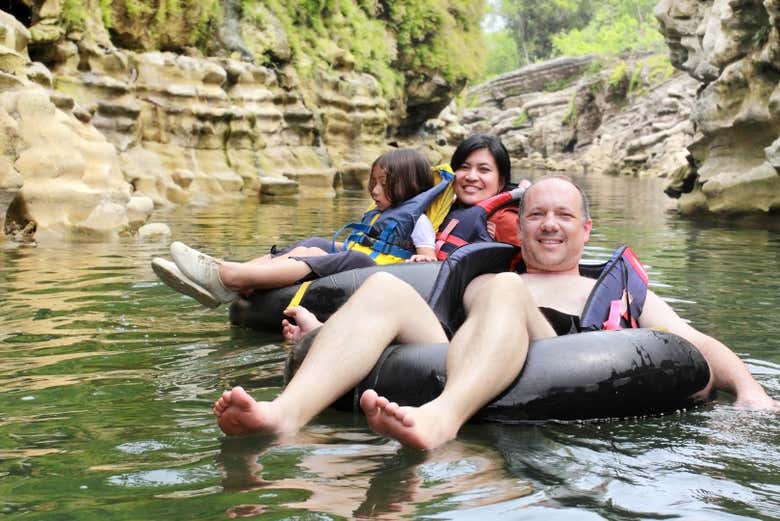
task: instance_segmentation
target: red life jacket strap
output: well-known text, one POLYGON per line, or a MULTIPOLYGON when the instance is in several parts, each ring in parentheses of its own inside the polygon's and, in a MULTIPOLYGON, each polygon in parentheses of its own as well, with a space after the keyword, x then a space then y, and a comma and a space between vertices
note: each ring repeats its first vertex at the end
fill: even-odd
POLYGON ((611 301, 610 305, 610 309, 609 313, 608 318, 603 324, 602 329, 607 330, 618 330, 622 329, 620 325, 621 314, 620 312, 622 300, 619 299, 611 301))
POLYGON ((456 236, 452 236, 450 235, 453 229, 458 225, 459 221, 458 219, 451 219, 445 228, 437 234, 435 245, 435 252, 438 260, 443 260, 448 257, 446 252, 442 251, 442 247, 445 243, 450 244, 455 247, 460 247, 468 243, 464 240, 456 236))

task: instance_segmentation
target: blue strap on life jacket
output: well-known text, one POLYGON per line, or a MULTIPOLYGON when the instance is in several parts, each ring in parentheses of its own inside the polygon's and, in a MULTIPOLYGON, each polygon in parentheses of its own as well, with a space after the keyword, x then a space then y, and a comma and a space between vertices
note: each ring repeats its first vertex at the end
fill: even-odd
POLYGON ((580 329, 585 330, 609 330, 638 327, 637 321, 641 314, 647 294, 648 278, 644 267, 632 250, 625 245, 615 251, 609 261, 598 267, 586 267, 588 271, 600 272, 596 283, 585 305, 580 321, 580 329))
POLYGON ((343 242, 342 250, 348 250, 350 242, 366 245, 372 249, 370 257, 375 258, 383 253, 402 259, 409 259, 415 253, 401 246, 401 242, 409 239, 418 219, 441 193, 445 191, 454 178, 454 175, 442 169, 439 173, 443 180, 431 188, 401 203, 382 212, 374 208, 365 213, 360 223, 349 223, 338 230, 333 236, 331 248, 331 252, 339 251, 335 244, 339 236, 347 230, 354 230, 343 242), (379 213, 378 219, 372 220, 379 213))

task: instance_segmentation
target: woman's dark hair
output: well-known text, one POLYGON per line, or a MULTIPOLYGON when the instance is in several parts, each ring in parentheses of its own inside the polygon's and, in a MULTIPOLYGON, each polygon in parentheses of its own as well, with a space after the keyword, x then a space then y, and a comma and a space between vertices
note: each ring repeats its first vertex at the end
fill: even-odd
MULTIPOLYGON (((372 173, 377 166, 386 173, 385 192, 393 207, 394 206, 422 192, 429 189, 433 186, 433 179, 432 168, 428 160, 418 151, 410 148, 399 148, 385 153, 375 160, 371 168, 372 173)), ((372 174, 369 181, 369 192, 373 189, 375 181, 372 174)))
POLYGON ((487 149, 493 157, 497 167, 502 189, 510 182, 511 172, 511 164, 508 152, 499 138, 484 134, 476 134, 467 138, 458 145, 451 158, 450 165, 453 171, 457 171, 466 161, 470 154, 477 150, 483 149, 487 149))

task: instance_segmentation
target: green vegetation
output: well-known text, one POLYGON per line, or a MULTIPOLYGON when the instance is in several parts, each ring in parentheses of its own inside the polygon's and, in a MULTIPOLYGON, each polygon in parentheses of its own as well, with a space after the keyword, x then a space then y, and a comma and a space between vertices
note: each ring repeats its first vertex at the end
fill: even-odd
POLYGON ((572 127, 576 126, 578 115, 576 100, 577 93, 575 90, 571 95, 568 103, 567 110, 562 119, 562 123, 564 126, 568 126, 572 127))
POLYGON ((627 101, 631 96, 644 94, 648 87, 652 87, 661 83, 673 75, 674 69, 667 56, 659 54, 640 60, 631 63, 621 60, 613 67, 606 81, 606 96, 615 101, 627 101))
POLYGON ((81 0, 64 0, 62 6, 62 11, 61 18, 66 31, 80 29, 84 28, 87 15, 86 9, 81 0))
POLYGON ((389 98, 400 97, 417 81, 440 77, 455 88, 483 72, 485 59, 485 46, 480 24, 483 16, 484 0, 399 0, 391 2, 374 0, 98 0, 99 12, 90 11, 86 0, 63 0, 62 22, 66 29, 84 29, 87 17, 100 18, 118 45, 137 50, 168 50, 180 52, 187 46, 197 47, 206 55, 213 55, 220 47, 219 29, 224 17, 239 18, 243 26, 257 29, 245 42, 258 62, 273 66, 293 63, 303 76, 312 77, 315 68, 330 69, 336 66, 353 66, 357 71, 370 73, 377 78, 382 89, 389 98))
POLYGON ((522 111, 512 122, 514 126, 518 127, 523 125, 529 120, 529 116, 526 111, 522 111))
POLYGON ((520 62, 520 57, 518 53, 516 44, 513 38, 507 30, 499 30, 501 31, 490 32, 485 35, 487 50, 485 73, 486 77, 492 77, 516 68, 520 62))
MULTIPOLYGON (((400 0, 392 2, 339 0, 242 0, 243 12, 259 12, 257 4, 262 3, 282 24, 296 63, 304 74, 315 64, 328 69, 339 59, 352 61, 356 70, 370 73, 379 79, 380 84, 388 96, 400 95, 404 87, 417 76, 439 74, 451 85, 461 84, 480 73, 483 67, 484 55, 480 25, 482 17, 482 2, 478 0, 400 0)), ((271 48, 263 58, 267 61, 275 60, 271 48)))
POLYGON ((607 0, 600 3, 592 17, 582 29, 576 28, 552 36, 553 47, 558 54, 571 56, 595 54, 604 54, 615 55, 628 52, 659 51, 663 45, 663 39, 658 30, 657 23, 651 12, 657 0, 607 0))
POLYGON ((657 0, 604 0, 596 3, 591 0, 549 0, 545 2, 534 0, 487 0, 495 15, 505 20, 506 28, 486 36, 488 52, 486 78, 532 63, 563 55, 574 56, 590 55, 615 56, 648 51, 658 51, 663 48, 663 40, 652 12, 657 0))

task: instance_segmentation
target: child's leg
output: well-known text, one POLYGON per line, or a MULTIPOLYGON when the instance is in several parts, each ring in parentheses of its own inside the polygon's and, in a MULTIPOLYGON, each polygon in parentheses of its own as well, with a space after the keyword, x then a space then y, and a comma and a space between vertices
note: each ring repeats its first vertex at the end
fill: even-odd
MULTIPOLYGON (((311 273, 311 268, 304 261, 287 257, 277 257, 262 263, 242 263, 224 262, 219 265, 219 277, 226 288, 238 291, 243 291, 251 289, 270 289, 284 287, 294 284, 311 273)), ((326 254, 322 251, 321 255, 326 254)))
POLYGON ((312 250, 316 249, 325 253, 331 251, 332 242, 322 237, 312 237, 297 242, 288 247, 270 254, 265 255, 261 257, 249 260, 247 263, 264 263, 276 258, 284 256, 308 256, 315 255, 318 253, 306 253, 307 248, 312 250))
POLYGON ((235 299, 238 292, 253 289, 269 289, 287 286, 296 282, 313 271, 304 261, 281 256, 266 263, 244 263, 222 262, 178 242, 171 244, 171 253, 177 266, 188 279, 212 293, 220 303, 226 303, 235 299))

